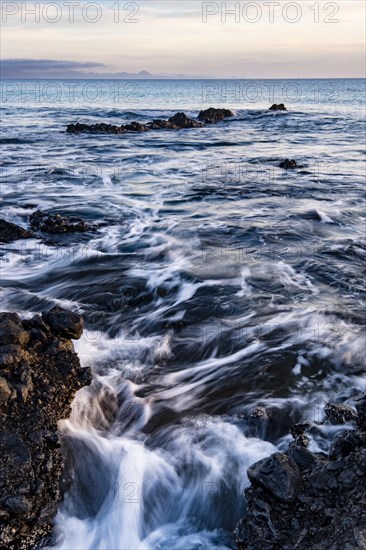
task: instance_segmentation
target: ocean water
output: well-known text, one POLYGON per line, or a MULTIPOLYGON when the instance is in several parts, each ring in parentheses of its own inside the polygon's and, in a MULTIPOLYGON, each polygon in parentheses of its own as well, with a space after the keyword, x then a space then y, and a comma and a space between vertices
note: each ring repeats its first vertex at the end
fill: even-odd
POLYGON ((58 512, 55 524, 56 548, 100 550, 170 549, 199 550, 235 548, 232 530, 245 509, 246 467, 286 445, 290 439, 287 431, 293 422, 308 418, 319 426, 310 449, 326 449, 336 430, 323 425, 322 406, 330 400, 346 400, 365 388, 364 286, 365 236, 364 84, 363 80, 219 81, 16 81, 2 83, 1 174, 2 201, 1 216, 24 226, 35 208, 66 215, 78 215, 100 226, 95 233, 52 237, 47 243, 34 239, 1 246, 3 308, 29 315, 58 304, 83 314, 86 332, 75 346, 83 365, 93 367, 94 383, 77 394, 69 418, 60 424, 67 461, 74 482, 58 512), (200 129, 117 135, 66 135, 67 123, 146 121, 184 111, 192 117, 208 106, 233 108, 234 118, 200 129), (295 158, 303 168, 285 172, 277 166, 285 158, 295 158), (289 111, 276 113, 266 110, 273 102, 285 102, 289 111))

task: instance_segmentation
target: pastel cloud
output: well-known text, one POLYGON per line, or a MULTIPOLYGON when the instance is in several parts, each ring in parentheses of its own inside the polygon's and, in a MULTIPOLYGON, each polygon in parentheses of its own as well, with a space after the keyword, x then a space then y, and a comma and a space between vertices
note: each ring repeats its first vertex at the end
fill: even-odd
MULTIPOLYGON (((134 2, 99 2, 99 20, 93 23, 89 20, 98 15, 98 9, 91 9, 83 14, 82 7, 92 2, 78 2, 79 7, 75 7, 72 22, 63 2, 58 2, 60 19, 52 24, 49 20, 56 17, 57 11, 54 7, 43 13, 46 2, 40 2, 39 22, 34 21, 34 16, 19 12, 9 16, 3 25, 2 48, 3 56, 8 59, 65 60, 81 64, 62 69, 68 71, 90 70, 103 73, 127 71, 133 73, 145 70, 155 74, 170 74, 183 73, 189 76, 258 78, 315 77, 362 77, 364 73, 364 38, 365 4, 359 1, 327 2, 273 2, 273 22, 270 22, 269 2, 226 2, 226 10, 236 10, 236 15, 225 13, 221 10, 222 2, 174 1, 138 1, 134 2), (208 10, 216 13, 207 16, 205 24, 203 15, 208 10), (110 8, 118 4, 120 8, 118 13, 110 8), (319 4, 319 14, 310 8, 319 4), (248 22, 255 19, 257 13, 261 15, 256 23, 248 22), (299 21, 290 23, 299 15, 299 21), (262 11, 256 12, 255 4, 262 11), (93 66, 81 66, 92 62, 93 66), (293 4, 285 10, 284 5, 293 4)), ((27 8, 34 8, 34 2, 27 2, 27 8)), ((61 67, 51 69, 61 72, 61 67)), ((37 69, 42 72, 40 64, 37 69)))

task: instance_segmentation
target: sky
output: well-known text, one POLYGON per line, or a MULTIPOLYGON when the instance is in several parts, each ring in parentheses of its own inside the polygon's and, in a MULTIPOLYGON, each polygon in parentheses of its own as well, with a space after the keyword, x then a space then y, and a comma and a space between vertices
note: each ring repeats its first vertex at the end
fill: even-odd
POLYGON ((300 78, 365 77, 365 2, 361 0, 316 1, 312 0, 282 1, 202 2, 198 0, 145 0, 136 2, 108 0, 98 1, 17 2, 1 0, 2 35, 1 40, 2 77, 29 77, 76 78, 81 76, 132 77, 144 70, 155 77, 220 78, 300 78))

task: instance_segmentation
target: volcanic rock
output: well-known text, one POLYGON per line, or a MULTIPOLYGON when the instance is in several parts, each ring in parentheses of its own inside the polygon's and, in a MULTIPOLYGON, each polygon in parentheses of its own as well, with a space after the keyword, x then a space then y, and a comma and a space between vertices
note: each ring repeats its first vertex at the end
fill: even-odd
POLYGON ((287 503, 293 501, 297 494, 301 479, 297 465, 291 458, 282 453, 276 453, 256 463, 249 467, 248 472, 248 478, 254 485, 258 485, 266 490, 276 498, 287 503))
POLYGON ((57 306, 47 312, 42 314, 42 318, 44 321, 50 328, 54 335, 59 338, 74 339, 78 339, 81 337, 83 330, 83 320, 81 316, 77 314, 57 306))
POLYGON ((17 225, 0 218, 0 242, 9 243, 19 239, 25 239, 34 237, 33 233, 17 225))
POLYGON ((279 167, 287 170, 288 169, 292 169, 299 168, 299 167, 294 159, 285 159, 285 160, 280 162, 279 167))
POLYGON ((366 396, 358 400, 356 405, 359 415, 355 418, 355 411, 346 404, 328 406, 328 417, 338 423, 350 420, 357 420, 360 430, 344 430, 336 435, 331 445, 328 456, 324 453, 312 453, 308 449, 297 444, 297 440, 308 428, 305 422, 291 430, 296 438, 285 453, 277 453, 251 466, 247 472, 252 485, 245 490, 246 500, 246 514, 238 523, 234 534, 238 550, 245 550, 290 550, 297 548, 344 550, 366 547, 366 432, 362 428, 365 417, 359 418, 365 410, 366 396), (284 499, 289 494, 292 498, 284 499), (295 463, 297 469, 292 468, 295 463), (292 489, 288 494, 288 488, 292 489))
POLYGON ((155 119, 144 124, 134 121, 128 124, 119 126, 102 123, 92 124, 83 124, 77 123, 68 125, 66 131, 75 134, 83 133, 94 134, 123 134, 127 132, 145 132, 149 130, 177 130, 201 127, 204 122, 210 124, 222 121, 225 117, 226 118, 234 115, 229 109, 220 109, 210 108, 200 112, 198 116, 198 120, 191 119, 184 112, 178 112, 167 120, 159 119, 155 119))
POLYGON ((342 404, 329 403, 325 406, 324 410, 327 417, 331 423, 336 425, 339 424, 343 424, 350 421, 357 421, 358 416, 356 410, 349 406, 350 405, 342 404))
POLYGON ((188 128, 201 127, 201 124, 195 120, 188 118, 183 112, 179 112, 169 119, 169 121, 173 126, 174 129, 184 129, 188 128))
POLYGON ((216 123, 234 115, 234 113, 227 109, 217 109, 212 107, 205 110, 201 110, 197 118, 201 121, 208 124, 216 123))
POLYGON ((280 104, 274 104, 268 109, 271 111, 288 111, 283 103, 280 104))
POLYGON ((84 221, 83 219, 74 217, 63 217, 59 214, 50 214, 38 210, 30 215, 30 225, 33 230, 39 230, 46 233, 55 234, 75 232, 80 232, 95 231, 97 227, 84 221))
POLYGON ((62 480, 64 460, 59 448, 57 422, 70 415, 70 406, 75 394, 83 386, 91 383, 91 373, 89 368, 82 369, 69 337, 80 337, 82 328, 82 318, 76 314, 57 308, 41 315, 28 320, 23 320, 15 313, 0 313, 0 320, 0 521, 0 549, 23 550, 34 548, 50 534, 54 515, 62 498, 62 480), (51 351, 57 346, 57 354, 51 351))

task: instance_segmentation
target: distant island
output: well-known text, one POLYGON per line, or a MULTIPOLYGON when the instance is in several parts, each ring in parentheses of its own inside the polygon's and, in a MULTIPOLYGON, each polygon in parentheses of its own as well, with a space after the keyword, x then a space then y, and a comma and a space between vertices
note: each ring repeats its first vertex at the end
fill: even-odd
POLYGON ((102 63, 39 59, 4 59, 0 61, 0 72, 3 79, 15 79, 19 78, 40 79, 44 78, 61 79, 117 79, 145 80, 148 79, 185 79, 190 77, 183 74, 153 74, 145 70, 134 73, 126 72, 115 72, 107 71, 108 67, 102 63))

